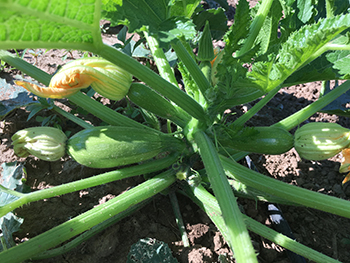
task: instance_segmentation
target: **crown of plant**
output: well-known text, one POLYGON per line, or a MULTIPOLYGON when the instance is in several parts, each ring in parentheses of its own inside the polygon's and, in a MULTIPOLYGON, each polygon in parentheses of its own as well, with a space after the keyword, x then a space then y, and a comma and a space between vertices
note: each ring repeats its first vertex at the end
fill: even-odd
POLYGON ((114 100, 120 100, 126 95, 132 82, 132 75, 108 61, 102 58, 96 57, 86 58, 78 59, 63 66, 52 78, 48 87, 41 87, 37 85, 23 81, 16 81, 15 83, 23 87, 34 94, 41 97, 58 99, 68 97, 75 94, 80 90, 91 86, 96 92, 105 97, 114 100))
POLYGON ((11 137, 14 148, 15 154, 20 157, 26 157, 32 155, 42 160, 49 161, 56 161, 65 155, 66 144, 67 138, 65 134, 60 130, 56 128, 50 127, 31 127, 18 131, 11 137))
POLYGON ((294 135, 294 146, 300 157, 310 160, 322 160, 330 158, 334 156, 349 146, 350 142, 350 130, 339 125, 335 123, 326 123, 316 122, 306 124, 297 130, 294 135))

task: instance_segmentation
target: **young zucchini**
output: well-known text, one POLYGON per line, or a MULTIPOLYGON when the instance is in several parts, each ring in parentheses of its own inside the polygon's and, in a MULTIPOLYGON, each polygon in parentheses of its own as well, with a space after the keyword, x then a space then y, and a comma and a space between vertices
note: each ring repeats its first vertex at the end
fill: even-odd
POLYGON ((237 132, 229 129, 218 126, 215 130, 218 142, 224 147, 228 147, 234 149, 242 151, 249 152, 264 154, 278 155, 284 153, 288 151, 292 148, 294 143, 294 139, 293 135, 286 130, 282 128, 274 127, 247 127, 237 132))
POLYGON ((67 145, 68 154, 77 162, 88 167, 97 168, 108 168, 135 163, 150 159, 164 151, 182 151, 185 147, 184 142, 170 135, 150 130, 127 127, 105 126, 95 127, 83 130, 77 133, 68 140, 67 145))
POLYGON ((140 107, 155 114, 160 117, 171 120, 182 127, 186 125, 191 118, 187 113, 176 107, 163 97, 154 91, 150 88, 140 83, 133 83, 131 86, 127 95, 130 100, 140 107))

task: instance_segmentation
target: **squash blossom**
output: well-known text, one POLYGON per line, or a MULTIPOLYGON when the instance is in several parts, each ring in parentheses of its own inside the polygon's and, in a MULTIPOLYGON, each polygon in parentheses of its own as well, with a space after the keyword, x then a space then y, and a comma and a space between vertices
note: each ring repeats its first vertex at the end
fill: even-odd
POLYGON ((329 123, 316 122, 310 123, 304 125, 295 132, 294 137, 294 146, 300 157, 310 160, 324 160, 332 157, 339 153, 344 149, 349 147, 350 141, 350 130, 339 125, 335 123, 329 123))
POLYGON ((28 128, 18 131, 11 137, 14 148, 15 154, 20 157, 26 157, 32 155, 42 160, 49 161, 56 161, 65 155, 67 138, 65 134, 60 130, 52 127, 31 127, 33 128, 28 128))
POLYGON ((132 82, 132 75, 108 61, 102 58, 96 57, 86 58, 78 59, 63 66, 51 79, 49 87, 41 87, 37 85, 22 81, 15 81, 16 84, 21 86, 36 95, 41 97, 58 99, 68 97, 75 94, 80 90, 91 86, 96 92, 105 97, 114 100, 120 100, 126 95, 132 82))
POLYGON ((339 173, 344 173, 349 172, 345 177, 343 181, 342 182, 343 185, 350 180, 350 148, 345 148, 347 149, 342 150, 342 156, 343 156, 339 170, 339 173))

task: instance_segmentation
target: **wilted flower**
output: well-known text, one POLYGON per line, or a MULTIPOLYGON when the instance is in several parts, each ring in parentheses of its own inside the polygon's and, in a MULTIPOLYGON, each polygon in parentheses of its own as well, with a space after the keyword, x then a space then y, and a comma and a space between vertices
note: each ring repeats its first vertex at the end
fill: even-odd
POLYGON ((53 98, 57 99, 71 96, 80 90, 90 86, 101 95, 112 100, 120 100, 126 95, 132 82, 132 75, 103 58, 93 57, 91 58, 86 58, 78 59, 63 66, 52 78, 48 87, 41 87, 37 85, 22 81, 16 81, 15 83, 23 87, 38 96, 48 98, 53 98))
POLYGON ((11 137, 14 148, 15 154, 20 157, 26 157, 32 154, 42 160, 49 161, 56 161, 65 155, 65 151, 67 138, 65 134, 60 130, 56 128, 50 127, 31 127, 33 128, 28 128, 18 131, 11 137))

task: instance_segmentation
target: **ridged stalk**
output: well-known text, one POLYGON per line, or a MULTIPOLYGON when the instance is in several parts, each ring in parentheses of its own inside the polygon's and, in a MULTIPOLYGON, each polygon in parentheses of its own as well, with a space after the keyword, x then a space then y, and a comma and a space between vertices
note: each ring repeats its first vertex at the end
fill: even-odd
POLYGON ((17 246, 11 248, 0 253, 0 262, 5 263, 13 263, 22 262, 40 253, 58 245, 83 232, 98 224, 138 203, 151 197, 164 190, 176 181, 175 170, 169 170, 157 176, 156 176, 137 186, 104 203, 66 222, 43 233, 17 246))
POLYGON ((53 187, 25 194, 19 193, 15 191, 10 190, 6 188, 2 187, 1 191, 19 197, 18 199, 10 203, 0 207, 0 218, 15 209, 28 203, 40 200, 81 190, 123 179, 130 177, 149 173, 158 171, 166 168, 173 164, 177 160, 177 155, 174 154, 164 158, 142 164, 104 173, 99 175, 53 187))
POLYGON ((108 60, 127 71, 131 73, 136 77, 147 84, 150 87, 173 102, 180 107, 190 115, 199 120, 206 122, 207 117, 205 113, 203 108, 191 97, 166 80, 161 77, 157 74, 148 68, 144 66, 137 61, 123 53, 108 45, 104 45, 98 52, 98 54, 108 60))
MULTIPOLYGON (((292 239, 280 233, 279 233, 264 225, 245 215, 243 215, 244 221, 248 229, 261 236, 283 247, 315 262, 322 263, 333 263, 340 262, 308 247, 299 243, 292 239)), ((224 223, 220 209, 217 201, 215 197, 210 194, 204 187, 200 186, 201 187, 197 187, 189 189, 185 189, 186 194, 198 205, 208 214, 211 219, 220 230, 225 238, 225 233, 223 227, 224 223)))
MULTIPOLYGON (((203 73, 197 64, 197 63, 188 52, 181 42, 180 40, 177 40, 172 43, 172 48, 175 50, 176 54, 186 67, 189 72, 190 72, 191 76, 196 83, 201 92, 202 95, 205 99, 206 93, 206 91, 210 88, 210 84, 208 80, 203 73)), ((200 103, 204 106, 204 101, 200 103)))
POLYGON ((350 202, 346 200, 323 194, 285 183, 263 175, 239 164, 232 160, 220 155, 220 159, 227 175, 228 176, 241 182, 244 184, 284 199, 289 200, 298 204, 315 209, 327 212, 344 217, 350 218, 350 202))
POLYGON ((245 263, 252 262, 257 262, 257 260, 254 249, 251 242, 249 234, 243 221, 242 213, 240 211, 236 199, 230 186, 213 143, 203 131, 198 131, 194 134, 195 142, 196 142, 213 190, 220 206, 227 229, 227 241, 234 252, 237 263, 243 262, 245 263))

